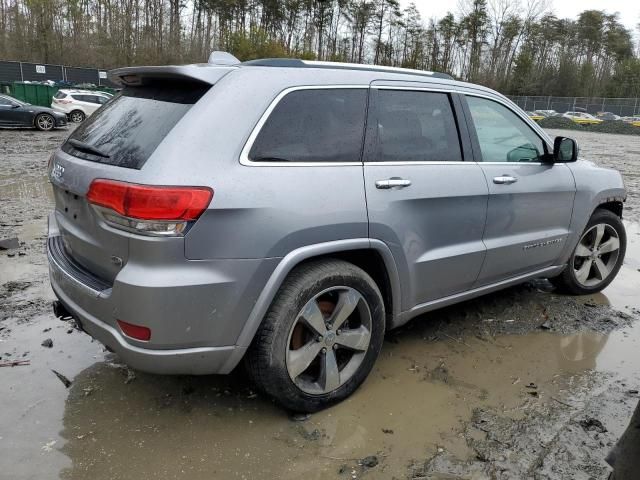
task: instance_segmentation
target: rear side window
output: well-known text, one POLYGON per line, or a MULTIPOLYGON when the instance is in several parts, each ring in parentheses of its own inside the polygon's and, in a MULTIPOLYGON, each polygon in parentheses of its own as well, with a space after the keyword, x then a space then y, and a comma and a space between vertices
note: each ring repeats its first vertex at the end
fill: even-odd
POLYGON ((257 162, 360 162, 364 130, 367 94, 367 89, 338 89, 314 89, 293 91, 282 98, 270 115, 257 136, 249 153, 249 160, 257 162))
POLYGON ((389 90, 379 89, 378 93, 377 112, 377 135, 375 161, 411 162, 416 161, 462 161, 460 141, 453 111, 448 94, 442 93, 419 91, 389 90))
POLYGON ((90 117, 77 128, 62 147, 63 151, 77 157, 100 163, 135 169, 140 169, 164 138, 187 112, 211 86, 199 83, 173 82, 154 86, 128 87, 120 94, 90 117))
POLYGON ((63 91, 58 91, 54 96, 54 98, 58 99, 62 99, 66 97, 67 96, 66 93, 62 92, 63 91))

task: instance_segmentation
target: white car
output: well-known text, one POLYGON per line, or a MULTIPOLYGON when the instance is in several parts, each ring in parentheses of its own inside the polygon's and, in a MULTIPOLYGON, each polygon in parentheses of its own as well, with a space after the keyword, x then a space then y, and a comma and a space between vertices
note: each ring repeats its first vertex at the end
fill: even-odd
POLYGON ((85 90, 65 89, 61 89, 53 96, 51 108, 59 112, 65 113, 68 117, 70 121, 77 123, 81 122, 95 111, 102 105, 108 102, 112 97, 112 95, 104 92, 85 90))
POLYGON ((575 111, 570 111, 563 114, 562 116, 570 119, 579 124, 589 124, 593 125, 602 123, 604 121, 599 119, 588 113, 575 111))

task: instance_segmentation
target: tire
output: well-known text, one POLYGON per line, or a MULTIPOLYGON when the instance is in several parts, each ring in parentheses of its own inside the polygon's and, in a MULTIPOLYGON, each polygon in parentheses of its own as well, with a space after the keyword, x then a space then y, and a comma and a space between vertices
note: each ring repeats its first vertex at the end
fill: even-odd
POLYGON ((616 276, 622 265, 626 251, 626 244, 627 240, 625 228, 620 218, 609 210, 597 209, 591 217, 576 246, 564 271, 558 276, 549 280, 557 287, 559 291, 575 295, 585 295, 599 292, 608 286, 616 276))
POLYGON ((69 115, 69 119, 74 123, 80 123, 84 121, 86 117, 86 116, 83 111, 77 110, 73 110, 69 115))
POLYGON ((52 115, 46 114, 40 114, 35 117, 34 124, 37 129, 43 131, 48 131, 52 130, 55 126, 55 120, 52 115))
POLYGON ((381 293, 373 279, 361 269, 345 261, 328 259, 308 263, 295 269, 281 286, 248 351, 245 362, 249 374, 258 388, 272 397, 285 408, 297 412, 315 412, 335 404, 352 394, 368 376, 381 349, 385 330, 385 310, 381 293), (323 323, 333 320, 335 324, 323 331, 323 323))

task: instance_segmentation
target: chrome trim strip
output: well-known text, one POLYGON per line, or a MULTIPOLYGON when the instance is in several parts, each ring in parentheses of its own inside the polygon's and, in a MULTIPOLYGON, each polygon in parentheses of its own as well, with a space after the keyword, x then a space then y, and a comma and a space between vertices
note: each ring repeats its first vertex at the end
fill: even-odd
POLYGON ((401 312, 400 320, 396 326, 400 326, 418 315, 465 300, 473 298, 514 285, 521 283, 530 279, 559 273, 565 268, 565 264, 560 266, 552 266, 544 268, 514 277, 509 278, 492 284, 486 285, 445 297, 416 305, 408 311, 401 312))
POLYGON ((346 84, 344 85, 336 84, 330 85, 311 85, 290 87, 280 92, 270 104, 253 129, 242 150, 240 156, 240 163, 245 166, 266 167, 300 167, 323 166, 361 166, 363 162, 254 162, 249 159, 248 155, 260 131, 275 108, 282 99, 288 94, 295 91, 306 90, 346 89, 369 89, 369 85, 359 84, 346 84))
MULTIPOLYGON (((473 92, 458 88, 444 88, 440 86, 435 86, 401 85, 403 86, 371 84, 366 85, 362 84, 332 84, 330 85, 310 85, 289 87, 280 92, 270 104, 253 129, 240 154, 240 163, 245 166, 270 167, 358 166, 363 165, 363 162, 254 162, 249 159, 248 155, 260 131, 277 105, 288 93, 301 90, 348 89, 404 90, 409 91, 425 91, 472 96, 482 98, 499 103, 523 120, 538 135, 548 148, 552 148, 551 139, 546 132, 528 117, 524 112, 520 113, 498 95, 486 94, 478 92, 473 92)), ((437 165, 460 164, 503 165, 510 162, 476 162, 467 160, 456 162, 447 161, 439 162, 366 162, 367 165, 386 165, 390 166, 409 165, 437 165)), ((523 162, 518 165, 547 165, 543 162, 523 162)))

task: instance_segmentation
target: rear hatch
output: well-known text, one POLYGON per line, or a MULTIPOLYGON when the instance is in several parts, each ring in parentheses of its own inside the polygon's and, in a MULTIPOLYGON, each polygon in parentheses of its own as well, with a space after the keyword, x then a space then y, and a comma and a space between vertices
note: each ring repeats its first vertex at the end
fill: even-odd
MULTIPOLYGON (((50 166, 50 176, 55 198, 55 216, 66 254, 75 262, 106 283, 111 284, 128 259, 130 232, 107 225, 97 211, 87 200, 86 196, 93 181, 99 178, 134 183, 142 183, 145 164, 163 140, 189 110, 230 68, 210 68, 209 81, 190 76, 188 67, 177 67, 158 68, 142 67, 142 69, 124 69, 120 71, 129 81, 122 92, 102 107, 75 130, 53 157, 50 166), (179 68, 184 71, 176 73, 179 68)), ((193 67, 200 78, 203 67, 193 67)))

